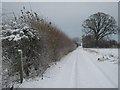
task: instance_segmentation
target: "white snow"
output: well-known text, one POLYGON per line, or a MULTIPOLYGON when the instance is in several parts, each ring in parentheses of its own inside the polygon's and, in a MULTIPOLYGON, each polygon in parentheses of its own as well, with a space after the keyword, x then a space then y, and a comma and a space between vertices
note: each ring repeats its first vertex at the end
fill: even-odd
POLYGON ((10 42, 11 40, 16 41, 21 40, 22 36, 21 38, 19 34, 15 34, 17 35, 12 35, 4 37, 1 38, 4 39, 8 39, 10 42))
POLYGON ((30 27, 26 25, 22 28, 25 29, 29 29, 30 27))
POLYGON ((116 64, 109 61, 111 60, 107 60, 99 62, 97 59, 106 55, 107 56, 109 56, 109 54, 113 54, 115 57, 112 58, 117 59, 117 55, 118 55, 117 49, 84 49, 80 47, 77 48, 77 49, 65 56, 55 65, 51 65, 51 67, 47 69, 44 75, 43 76, 43 80, 39 77, 32 79, 26 80, 18 87, 21 88, 117 88, 118 86, 118 64, 116 64))
POLYGON ((18 52, 22 52, 22 50, 20 49, 18 49, 18 52))
MULTIPOLYGON (((27 26, 23 27, 23 29, 10 29, 2 30, 2 33, 6 33, 9 32, 11 34, 6 36, 2 35, 1 34, 1 39, 8 39, 9 41, 13 41, 11 40, 16 41, 21 40, 23 38, 28 38, 28 36, 24 34, 23 30, 26 28, 29 28, 27 26), (15 34, 14 35, 14 33, 15 33, 15 34)), ((28 31, 28 34, 33 37, 34 36, 32 32, 30 31, 28 31)))
POLYGON ((10 32, 12 35, 15 31, 16 32, 20 31, 20 29, 5 29, 7 30, 2 30, 2 32, 10 32))

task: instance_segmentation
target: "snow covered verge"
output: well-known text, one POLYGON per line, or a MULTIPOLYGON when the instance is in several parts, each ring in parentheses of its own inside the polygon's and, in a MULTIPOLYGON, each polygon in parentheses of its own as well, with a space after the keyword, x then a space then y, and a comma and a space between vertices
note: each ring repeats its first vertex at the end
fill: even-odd
POLYGON ((44 77, 38 77, 34 79, 25 79, 23 83, 24 84, 18 85, 17 83, 16 87, 19 88, 118 88, 118 63, 111 62, 112 60, 116 60, 118 56, 118 50, 116 49, 98 49, 84 48, 78 47, 77 49, 65 56, 55 65, 51 65, 50 68, 47 69, 43 76, 44 77), (111 54, 115 56, 116 57, 112 57, 111 60, 107 60, 99 61, 98 58, 111 55, 111 54))
POLYGON ((2 28, 0 37, 2 38, 2 70, 3 68, 2 77, 2 87, 4 88, 8 88, 15 84, 15 83, 20 82, 20 66, 23 66, 23 78, 33 78, 37 76, 41 76, 49 66, 52 63, 60 60, 63 56, 67 54, 76 48, 74 43, 62 32, 55 26, 49 22, 42 18, 37 15, 37 13, 24 10, 21 10, 22 15, 19 17, 15 17, 9 21, 5 22, 3 20, 2 28), (22 57, 18 52, 18 50, 22 50, 22 57), (20 65, 20 63, 20 62, 22 58, 22 64, 24 65, 20 65))
POLYGON ((91 53, 99 55, 97 60, 101 62, 102 61, 106 61, 116 64, 118 64, 119 57, 118 56, 118 49, 117 48, 115 49, 116 48, 106 49, 108 48, 104 49, 99 48, 97 49, 92 48, 94 49, 89 48, 91 49, 86 48, 88 49, 83 49, 91 53))

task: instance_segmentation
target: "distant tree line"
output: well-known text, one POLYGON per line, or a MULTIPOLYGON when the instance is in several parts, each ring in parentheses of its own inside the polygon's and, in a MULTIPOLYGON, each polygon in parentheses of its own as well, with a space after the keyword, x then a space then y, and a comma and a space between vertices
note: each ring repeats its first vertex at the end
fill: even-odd
MULTIPOLYGON (((97 44, 97 47, 102 48, 120 48, 120 43, 119 43, 115 40, 111 39, 107 39, 103 38, 104 39, 99 40, 99 47, 97 44)), ((91 35, 86 35, 88 36, 83 36, 82 40, 83 44, 83 47, 86 48, 95 48, 96 47, 96 43, 94 37, 91 35)))

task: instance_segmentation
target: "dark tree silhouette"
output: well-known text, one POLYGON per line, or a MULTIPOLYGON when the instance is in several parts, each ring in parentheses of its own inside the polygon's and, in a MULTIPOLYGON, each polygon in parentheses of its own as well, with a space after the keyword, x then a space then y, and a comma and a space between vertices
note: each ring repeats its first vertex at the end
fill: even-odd
POLYGON ((92 15, 87 19, 85 20, 82 26, 84 27, 83 32, 84 32, 88 35, 92 35, 94 37, 96 46, 98 47, 99 45, 99 40, 105 37, 106 36, 110 35, 111 34, 116 34, 116 33, 118 29, 117 28, 115 19, 111 16, 107 14, 100 12, 97 13, 92 15))

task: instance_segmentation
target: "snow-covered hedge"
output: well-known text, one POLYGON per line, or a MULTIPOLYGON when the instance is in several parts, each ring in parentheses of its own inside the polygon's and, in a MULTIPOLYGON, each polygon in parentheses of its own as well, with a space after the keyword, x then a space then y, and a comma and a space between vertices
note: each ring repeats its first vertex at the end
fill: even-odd
POLYGON ((20 18, 15 17, 14 21, 13 19, 8 23, 4 23, 2 27, 2 44, 3 52, 2 56, 3 64, 3 88, 9 87, 11 83, 17 82, 19 81, 19 77, 18 62, 20 59, 20 54, 19 56, 18 51, 20 48, 23 52, 23 73, 24 78, 28 78, 43 74, 45 70, 49 67, 50 63, 55 62, 65 55, 66 54, 75 49, 75 46, 73 42, 62 32, 50 22, 47 21, 42 18, 41 18, 35 13, 29 11, 25 12, 26 11, 21 10, 22 14, 20 18))

